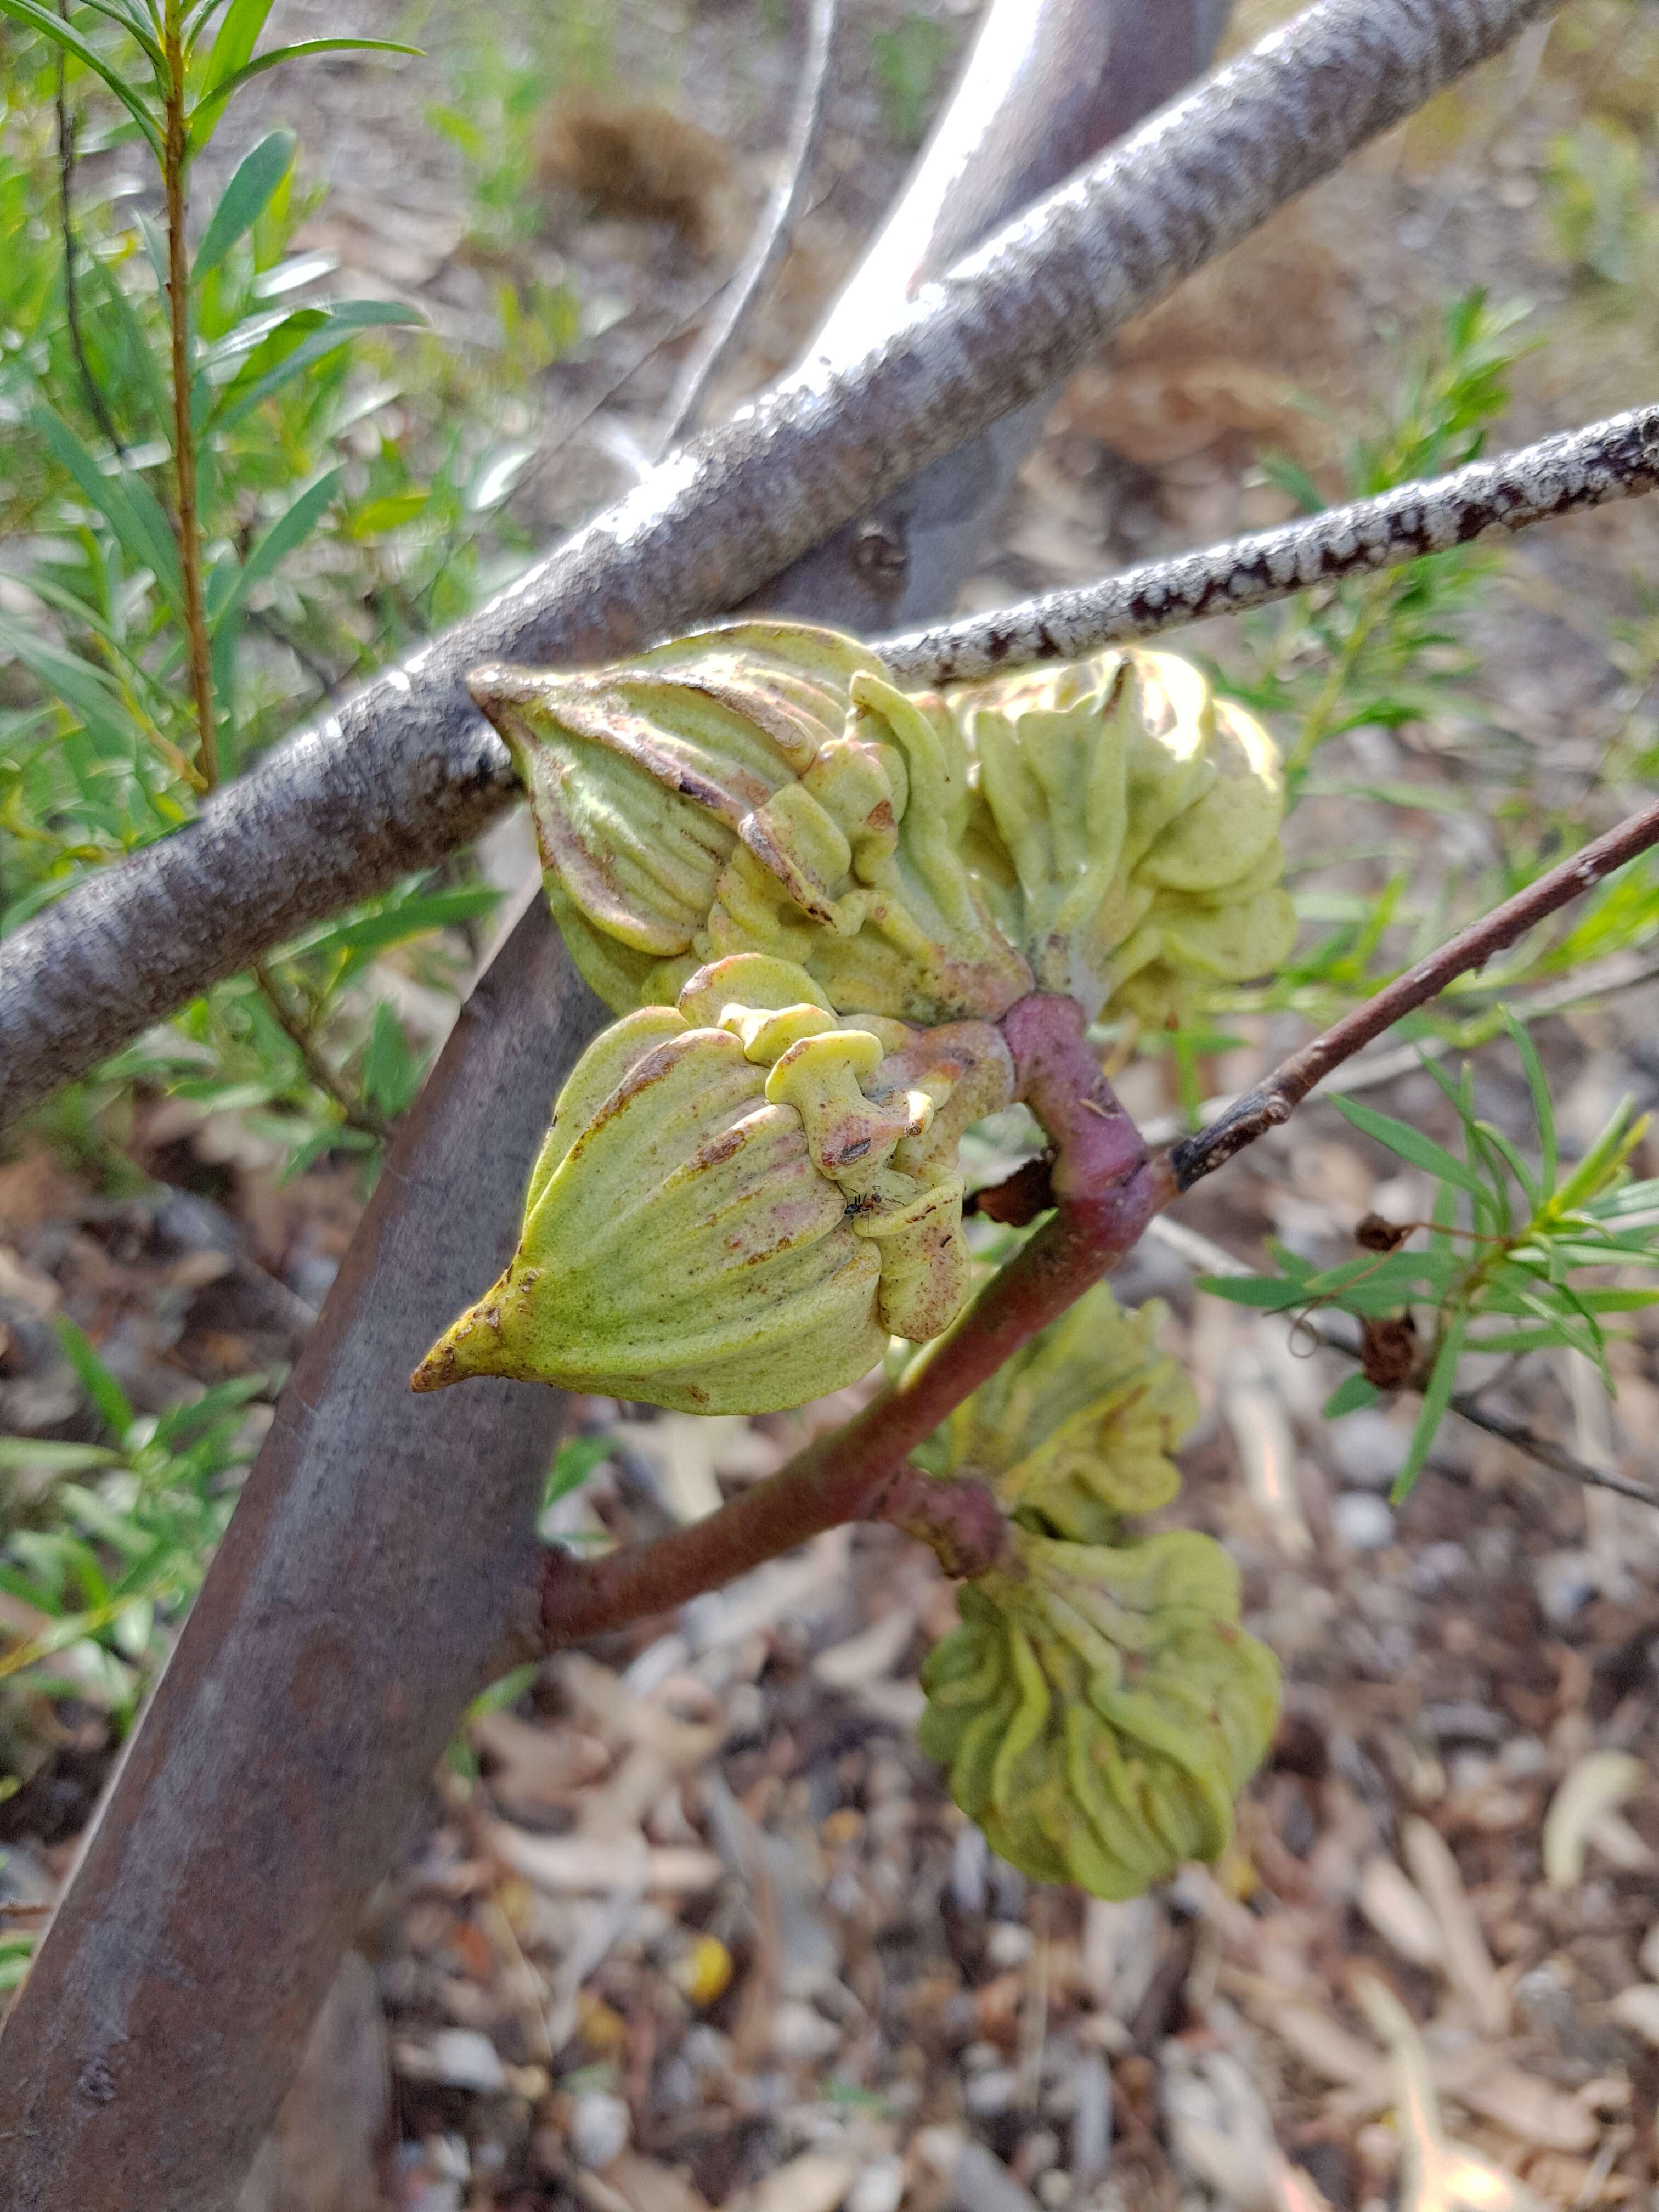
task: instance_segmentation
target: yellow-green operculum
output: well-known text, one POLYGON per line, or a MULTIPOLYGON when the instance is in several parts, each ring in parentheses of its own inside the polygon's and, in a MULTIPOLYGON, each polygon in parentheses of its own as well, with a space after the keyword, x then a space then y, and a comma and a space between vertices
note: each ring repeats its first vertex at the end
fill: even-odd
POLYGON ((957 688, 950 701, 975 762, 976 808, 963 848, 1000 929, 1028 955, 1040 988, 1075 996, 1091 1018, 1127 1016, 1155 1027, 1185 1020, 1205 990, 1264 975, 1283 963, 1295 933, 1291 902, 1280 887, 1283 793, 1276 751, 1263 729, 1233 703, 1217 698, 1200 672, 1171 655, 1131 647, 1055 668, 957 688))
POLYGON ((980 1023, 919 1033, 879 1016, 841 1020, 802 969, 747 954, 708 964, 688 979, 675 1006, 638 1009, 599 1036, 571 1073, 530 1180, 519 1248, 501 1279, 444 1334, 414 1374, 416 1389, 435 1389, 473 1374, 506 1375, 698 1412, 760 1412, 795 1406, 856 1380, 879 1359, 891 1334, 921 1340, 945 1328, 964 1303, 969 1282, 957 1148, 963 1127, 1012 1097, 1012 1066, 999 1032, 980 1023))
POLYGON ((1199 1417, 1195 1394, 1176 1361, 1157 1348, 1167 1310, 1160 1300, 1126 1312, 1103 1282, 1036 1337, 958 1407, 916 1457, 932 1474, 974 1474, 990 1483, 1006 1510, 1034 1531, 1097 1545, 1115 1538, 1122 1516, 1152 1512, 1174 1498, 1181 1478, 1170 1455, 1199 1417))
POLYGON ((1132 1897, 1188 1859, 1217 1858, 1231 1838, 1234 1797, 1266 1752, 1276 1717, 1279 1673, 1272 1654, 1240 1627, 1238 1572, 1218 1544, 1194 1531, 1170 1532, 1116 1548, 1044 1538, 1015 1523, 1012 1563, 963 1586, 960 1625, 930 1655, 921 1677, 929 1700, 919 1731, 923 1749, 948 1765, 952 1795, 1001 1856, 1040 1880, 1074 1883, 1105 1899, 1132 1897))
POLYGON ((616 1011, 669 1002, 697 965, 739 952, 761 952, 804 965, 835 1009, 930 1023, 998 1015, 1033 986, 1030 965, 994 927, 958 848, 971 805, 967 753, 957 722, 935 702, 925 707, 892 687, 878 657, 854 640, 807 625, 760 621, 682 640, 608 669, 561 674, 494 666, 474 673, 473 694, 504 737, 532 801, 550 905, 580 971, 616 1011))

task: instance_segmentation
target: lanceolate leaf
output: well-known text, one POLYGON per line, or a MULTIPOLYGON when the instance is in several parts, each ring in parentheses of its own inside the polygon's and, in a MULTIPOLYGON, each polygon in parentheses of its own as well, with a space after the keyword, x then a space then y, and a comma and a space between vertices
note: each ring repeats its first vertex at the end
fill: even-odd
MULTIPOLYGON (((331 52, 379 52, 419 58, 422 50, 403 42, 350 37, 309 40, 276 49, 245 64, 227 76, 212 80, 191 114, 189 127, 192 150, 198 150, 210 137, 226 100, 246 81, 289 61, 331 52)), ((9 0, 9 4, 20 4, 20 0, 9 0)))
POLYGON ((222 625, 239 613, 249 590, 274 573, 283 560, 308 538, 337 491, 343 471, 337 466, 301 493, 254 548, 242 564, 225 602, 218 610, 217 619, 222 625))
POLYGON ((276 130, 266 135, 244 156, 216 206, 195 258, 191 281, 198 283, 256 222, 292 166, 297 139, 290 130, 276 130))
POLYGON ((389 301, 343 301, 327 308, 299 309, 256 349, 220 398, 213 416, 216 427, 228 428, 246 416, 251 410, 348 340, 352 330, 377 325, 410 325, 423 319, 416 310, 389 301))
POLYGON ((1489 1193, 1475 1171, 1444 1148, 1407 1124, 1379 1112, 1355 1098, 1334 1094, 1328 1102, 1353 1125, 1408 1163, 1437 1179, 1455 1185, 1485 1203, 1490 1203, 1489 1193))
POLYGON ((44 405, 36 410, 35 422, 59 461, 91 505, 104 516, 134 566, 149 568, 176 614, 182 609, 182 588, 177 550, 161 506, 137 471, 123 468, 115 475, 106 475, 70 426, 44 405))
POLYGON ((1553 1194, 1556 1184, 1558 1154, 1556 1125, 1548 1086, 1537 1050, 1528 1028, 1505 1006, 1498 1009, 1526 1076, 1531 1095, 1540 1142, 1542 1194, 1547 1198, 1553 1194))
POLYGON ((1424 1465, 1450 1401, 1455 1383, 1456 1369, 1468 1320, 1468 1312, 1459 1310, 1448 1319, 1406 1460, 1390 1492, 1392 1502, 1398 1504, 1408 1494, 1424 1465))

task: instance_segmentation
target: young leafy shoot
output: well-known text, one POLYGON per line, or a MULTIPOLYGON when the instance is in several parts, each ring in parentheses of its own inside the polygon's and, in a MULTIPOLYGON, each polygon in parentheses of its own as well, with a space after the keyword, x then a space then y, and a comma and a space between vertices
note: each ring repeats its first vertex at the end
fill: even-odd
POLYGON ((1659 1180, 1631 1181, 1627 1168, 1649 1126, 1626 1099, 1578 1160, 1564 1169, 1547 1085, 1534 1043, 1507 1009, 1502 1018, 1528 1080, 1534 1125, 1533 1161, 1475 1108, 1469 1069, 1455 1082, 1430 1058, 1421 1063, 1454 1109, 1462 1135, 1462 1154, 1354 1097, 1329 1101, 1351 1125, 1437 1187, 1429 1223, 1370 1224, 1360 1256, 1323 1270, 1279 1247, 1279 1273, 1200 1279, 1204 1290, 1266 1312, 1340 1311, 1360 1322, 1362 1372, 1342 1383, 1325 1407, 1333 1419, 1376 1402, 1393 1387, 1420 1391, 1423 1407, 1393 1495, 1402 1499, 1417 1479, 1455 1393, 1460 1360, 1477 1355, 1513 1358, 1543 1350, 1570 1350, 1591 1362, 1611 1393, 1614 1384, 1607 1358, 1607 1319, 1659 1304, 1659 1180), (1421 1347, 1397 1372, 1402 1340, 1421 1347))

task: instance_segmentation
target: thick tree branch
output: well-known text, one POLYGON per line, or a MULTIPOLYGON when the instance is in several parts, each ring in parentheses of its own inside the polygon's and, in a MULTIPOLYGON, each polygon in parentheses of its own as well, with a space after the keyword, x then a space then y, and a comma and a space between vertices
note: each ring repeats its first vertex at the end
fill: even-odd
POLYGON ((1320 0, 1302 18, 1146 125, 917 295, 910 318, 858 361, 810 362, 729 427, 672 457, 633 493, 480 613, 391 671, 207 806, 197 825, 103 872, 14 938, 0 954, 0 1122, 88 1066, 184 1000, 352 898, 362 896, 472 836, 511 790, 504 750, 471 708, 466 672, 486 659, 568 662, 609 658, 728 606, 833 526, 998 417, 1045 392, 1135 313, 1549 8, 1549 0, 1320 0))
POLYGON ((1168 1156, 1177 1185, 1184 1191, 1273 1127, 1281 1125, 1323 1078, 1415 1009, 1436 996, 1456 976, 1480 968, 1537 925, 1659 841, 1659 804, 1655 804, 1590 843, 1419 963, 1288 1059, 1262 1083, 1242 1096, 1210 1125, 1174 1146, 1168 1156))
POLYGON ((475 994, 398 1135, 350 1252, 292 1376, 193 1610, 92 1832, 77 1872, 0 2033, 0 2202, 11 2212, 228 2212, 372 1887, 392 1860, 413 1802, 471 1697, 488 1681, 509 1611, 540 1563, 534 1522, 566 1404, 562 1393, 489 1382, 442 1401, 410 1397, 407 1367, 454 1309, 453 1279, 489 1281, 510 1250, 524 1178, 545 1127, 548 1101, 605 1013, 570 970, 544 908, 535 902, 475 994))
POLYGON ((695 424, 709 390, 738 349, 750 315, 787 252, 793 230, 805 205, 828 101, 840 0, 810 0, 807 40, 802 62, 801 84, 789 137, 785 176, 773 194, 757 236, 718 302, 708 328, 695 344, 675 385, 657 448, 659 454, 670 450, 688 426, 695 424))
MULTIPOLYGON (((374 1201, 289 1386, 193 1617, 0 2041, 0 2202, 32 2212, 64 2203, 94 2212, 165 2203, 172 2212, 227 2212, 255 2136, 276 2109, 354 1920, 482 1672, 502 1667, 515 1602, 534 1606, 531 1519, 561 1414, 558 1393, 484 1384, 434 1401, 406 1392, 407 1368, 444 1318, 499 1269, 534 1135, 602 1010, 574 983, 544 907, 537 900, 498 957, 393 1146, 374 1201)), ((1030 23, 1035 61, 1013 73, 1024 125, 1012 131, 983 116, 968 137, 991 147, 976 173, 977 205, 996 217, 1056 173, 1042 164, 1078 143, 1048 126, 1073 89, 1059 64, 1072 38, 1105 50, 1137 87, 1144 76, 1118 0, 998 0, 993 14, 1030 23)), ((948 602, 962 572, 945 564, 930 614, 948 602)), ((1158 0, 1167 22, 1182 0, 1158 0)))
POLYGON ((1469 542, 1493 526, 1516 532, 1560 515, 1650 491, 1659 485, 1659 404, 1650 404, 1462 469, 1285 525, 1134 568, 1090 586, 1049 593, 1008 609, 882 641, 878 648, 900 682, 933 684, 983 676, 1011 665, 1082 656, 1109 644, 1155 635, 1210 617, 1259 606, 1320 584, 1401 563, 1469 542))

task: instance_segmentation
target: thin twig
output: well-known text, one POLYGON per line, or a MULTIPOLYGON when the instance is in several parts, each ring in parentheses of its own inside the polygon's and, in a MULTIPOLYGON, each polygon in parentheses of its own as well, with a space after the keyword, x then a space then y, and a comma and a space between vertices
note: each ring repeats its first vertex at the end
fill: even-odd
MULTIPOLYGON (((1627 952, 1614 955, 1566 981, 1508 1000, 1510 1011, 1527 1024, 1659 981, 1659 962, 1641 962, 1627 952)), ((1429 1036, 1360 1059, 1334 1072, 1316 1087, 1322 1096, 1348 1096, 1389 1083, 1417 1071, 1425 1058, 1437 1059, 1463 1048, 1455 1037, 1429 1036)), ((1176 1143, 1191 1123, 1170 1113, 1140 1125, 1149 1146, 1176 1143)), ((1219 1095, 1202 1103, 1195 1117, 1201 1124, 1227 1115, 1243 1094, 1219 1095)), ((1471 988, 1503 994, 1507 986, 1497 979, 1471 988)))
POLYGON ((1474 1393, 1457 1393, 1450 1400, 1450 1409, 1472 1425, 1507 1443, 1542 1466, 1590 1486, 1602 1488, 1655 1508, 1659 1508, 1659 1492, 1630 1478, 1585 1461, 1523 1425, 1483 1408, 1474 1393))
MULTIPOLYGON (((59 210, 64 258, 66 323, 71 347, 82 378, 89 410, 118 457, 125 461, 126 453, 86 352, 80 318, 78 292, 75 271, 75 242, 72 216, 74 173, 76 163, 76 119, 68 103, 65 50, 57 48, 55 100, 58 150, 59 210)), ((59 0, 59 15, 64 21, 69 20, 69 0, 59 0)))
POLYGON ((1169 1157, 1179 1188, 1187 1189, 1268 1130, 1283 1123, 1320 1081, 1409 1012, 1434 997, 1459 975, 1479 968, 1533 927, 1659 841, 1659 803, 1632 817, 1462 932, 1306 1045, 1207 1126, 1173 1147, 1169 1157))
POLYGON ((1648 492, 1659 484, 1659 404, 1653 404, 1465 468, 1283 526, 1133 568, 1094 585, 1057 592, 1006 610, 884 641, 878 649, 899 681, 937 683, 981 677, 1018 665, 1080 656, 1111 643, 1158 634, 1210 617, 1264 605, 1322 583, 1402 563, 1468 542, 1495 526, 1515 532, 1566 514, 1648 492))
POLYGON ((385 1138, 389 1124, 363 1101, 355 1097, 320 1052, 313 1028, 294 1010, 267 964, 256 962, 252 968, 255 981, 278 1024, 299 1054, 308 1079, 336 1104, 349 1126, 379 1140, 385 1138))
MULTIPOLYGON (((1521 1423, 1488 1411, 1480 1404, 1478 1392, 1459 1392, 1450 1399, 1450 1410, 1482 1431, 1505 1442, 1540 1465, 1587 1486, 1603 1488, 1659 1509, 1659 1492, 1626 1476, 1583 1460, 1521 1423)), ((1159 1216, 1150 1222, 1146 1233, 1194 1271, 1227 1278, 1253 1273, 1251 1265, 1186 1224, 1159 1216)), ((1306 1315, 1305 1322, 1326 1347, 1349 1359, 1359 1359, 1362 1347, 1346 1333, 1332 1326, 1333 1317, 1327 1314, 1306 1315)))
POLYGON ((786 176, 773 194, 764 221, 727 288, 729 297, 686 361, 672 396, 658 447, 659 459, 695 421, 706 394, 738 347, 751 313, 783 258, 805 199, 828 102, 839 0, 811 0, 800 88, 791 125, 786 176))
POLYGON ((204 595, 190 355, 189 270, 186 232, 186 189, 189 155, 182 30, 182 0, 167 0, 164 21, 166 80, 164 163, 168 255, 168 301, 174 422, 176 521, 192 696, 198 729, 198 769, 210 792, 219 783, 219 768, 210 647, 204 595))

